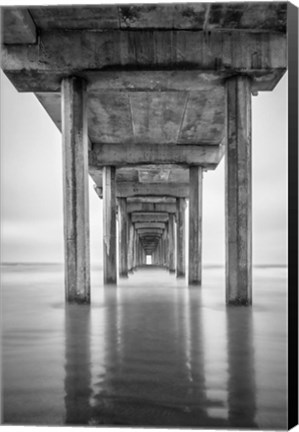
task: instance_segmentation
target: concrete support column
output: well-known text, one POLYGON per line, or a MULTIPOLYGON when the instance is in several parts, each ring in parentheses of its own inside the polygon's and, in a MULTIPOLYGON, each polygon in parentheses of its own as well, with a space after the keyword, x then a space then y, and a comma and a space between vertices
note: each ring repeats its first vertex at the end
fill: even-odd
POLYGON ((116 242, 116 178, 115 167, 103 167, 103 217, 103 254, 104 276, 104 284, 116 284, 117 280, 117 265, 116 242))
POLYGON ((164 244, 162 236, 159 240, 159 248, 160 264, 163 268, 164 266, 164 244))
POLYGON ((140 241, 141 240, 137 239, 137 266, 141 266, 142 262, 141 251, 142 253, 141 249, 141 246, 140 241))
POLYGON ((200 285, 202 277, 202 179, 203 171, 200 166, 192 166, 190 169, 190 181, 189 204, 189 277, 188 277, 190 285, 200 285))
POLYGON ((134 229, 133 246, 133 270, 136 270, 137 264, 137 233, 135 229, 134 229))
POLYGON ((65 275, 65 296, 67 302, 90 303, 90 268, 89 235, 89 207, 88 184, 88 146, 87 123, 86 84, 84 79, 72 77, 63 79, 61 87, 62 113, 63 184, 64 231, 65 275))
POLYGON ((170 273, 175 272, 175 218, 174 214, 170 213, 169 216, 169 228, 168 232, 169 242, 169 269, 170 273))
POLYGON ((127 203, 126 198, 118 198, 119 220, 119 277, 128 277, 128 224, 127 207, 127 203))
POLYGON ((163 267, 164 267, 164 254, 165 256, 164 249, 164 242, 162 236, 159 241, 159 256, 160 266, 163 267))
POLYGON ((164 245, 164 266, 167 268, 169 268, 169 249, 168 232, 168 224, 167 224, 165 229, 163 233, 164 245))
POLYGON ((252 198, 251 175, 251 89, 250 78, 243 76, 238 76, 228 80, 226 84, 226 117, 227 137, 225 177, 226 193, 226 275, 226 300, 227 304, 248 305, 252 304, 252 198))
POLYGON ((185 277, 185 212, 186 204, 184 198, 177 198, 177 233, 176 254, 177 258, 176 269, 176 277, 185 277))
POLYGON ((131 272, 133 271, 133 251, 134 243, 133 245, 134 239, 134 227, 130 219, 128 220, 129 230, 129 236, 128 255, 128 271, 131 272))

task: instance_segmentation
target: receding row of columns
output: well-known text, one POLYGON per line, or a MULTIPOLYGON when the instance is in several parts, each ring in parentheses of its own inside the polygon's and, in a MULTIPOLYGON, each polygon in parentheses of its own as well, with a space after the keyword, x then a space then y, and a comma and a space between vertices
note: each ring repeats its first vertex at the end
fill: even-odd
MULTIPOLYGON (((251 88, 250 79, 245 76, 235 76, 226 81, 226 171, 225 175, 226 197, 226 291, 227 303, 236 304, 251 304, 251 271, 252 254, 251 238, 252 234, 251 219, 251 88)), ((64 229, 65 251, 65 281, 67 301, 90 302, 89 225, 88 179, 88 152, 86 84, 82 78, 72 77, 62 80, 63 177, 64 181, 64 229)), ((116 283, 117 278, 116 233, 116 169, 112 166, 106 166, 103 170, 103 211, 104 219, 103 253, 104 283, 116 283)), ((202 269, 201 257, 202 245, 202 166, 190 166, 189 216, 189 284, 200 284, 202 269)), ((126 276, 130 266, 128 262, 133 263, 133 267, 144 260, 138 254, 140 243, 134 232, 134 227, 129 223, 125 200, 120 199, 118 204, 120 217, 119 236, 121 243, 129 246, 120 254, 119 267, 121 276, 126 276)), ((184 244, 185 230, 183 201, 177 200, 177 276, 185 275, 185 249, 184 244)), ((168 230, 168 265, 170 271, 175 271, 174 215, 169 213, 168 230)))

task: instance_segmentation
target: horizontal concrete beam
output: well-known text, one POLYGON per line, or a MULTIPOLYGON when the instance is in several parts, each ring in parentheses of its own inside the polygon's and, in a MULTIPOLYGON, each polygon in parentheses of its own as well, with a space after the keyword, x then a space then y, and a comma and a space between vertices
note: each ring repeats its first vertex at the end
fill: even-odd
MULTIPOLYGON (((116 189, 116 196, 119 198, 126 198, 136 196, 152 196, 156 194, 156 196, 161 196, 181 198, 188 198, 189 194, 189 184, 166 183, 148 184, 144 184, 133 182, 125 182, 123 183, 118 183, 116 189)), ((97 186, 95 189, 99 197, 102 198, 102 188, 97 186)))
POLYGON ((146 223, 136 222, 134 225, 136 230, 143 229, 156 229, 156 228, 164 230, 165 228, 165 223, 151 222, 153 223, 146 223))
POLYGON ((163 234, 164 230, 159 228, 143 228, 141 229, 136 229, 137 233, 141 236, 148 233, 161 234, 163 234))
POLYGON ((146 197, 136 196, 134 197, 128 197, 127 200, 128 205, 130 205, 130 203, 156 203, 154 204, 160 203, 175 204, 176 202, 176 198, 159 196, 148 196, 146 197))
MULTIPOLYGON (((83 70, 75 73, 86 80, 90 86, 89 95, 94 96, 101 91, 118 92, 131 92, 156 91, 171 92, 196 91, 209 88, 214 85, 217 85, 230 76, 232 72, 216 71, 201 71, 197 69, 196 71, 163 71, 162 74, 169 74, 169 78, 160 79, 161 71, 100 71, 90 72, 83 70), (186 81, 182 78, 187 75, 186 81)), ((58 93, 60 88, 60 83, 62 78, 62 74, 58 72, 24 71, 23 72, 6 70, 5 73, 19 92, 33 92, 40 95, 43 93, 58 93)), ((252 77, 252 92, 273 90, 285 72, 286 68, 278 68, 261 70, 257 69, 252 77)))
POLYGON ((236 73, 244 73, 252 76, 256 86, 273 86, 273 78, 277 78, 277 72, 281 75, 287 66, 287 46, 286 35, 282 33, 231 31, 222 30, 205 32, 201 31, 159 30, 130 30, 126 31, 118 30, 101 32, 80 30, 70 31, 57 30, 40 32, 39 44, 33 45, 4 45, 2 56, 2 67, 8 74, 17 87, 22 86, 21 80, 26 81, 27 91, 37 91, 34 84, 39 74, 39 91, 49 91, 48 79, 53 80, 53 73, 58 84, 65 75, 81 73, 85 71, 96 71, 114 69, 129 70, 166 69, 179 70, 194 69, 217 73, 223 78, 236 73))
POLYGON ((129 213, 141 211, 154 211, 172 213, 176 213, 176 203, 136 203, 132 202, 134 203, 128 203, 127 206, 127 213, 129 213))
POLYGON ((169 217, 168 213, 162 212, 135 212, 131 214, 131 220, 133 223, 138 222, 167 222, 169 218, 169 217))
POLYGON ((146 234, 140 235, 140 238, 142 242, 151 241, 155 240, 156 241, 160 241, 158 240, 162 237, 161 236, 160 234, 156 234, 152 233, 154 234, 146 234))
POLYGON ((198 145, 154 144, 155 145, 133 144, 126 145, 120 144, 97 144, 93 143, 93 149, 89 153, 89 166, 93 169, 109 165, 114 166, 128 166, 152 164, 167 164, 190 165, 200 165, 208 169, 215 169, 221 160, 224 153, 224 145, 198 145))

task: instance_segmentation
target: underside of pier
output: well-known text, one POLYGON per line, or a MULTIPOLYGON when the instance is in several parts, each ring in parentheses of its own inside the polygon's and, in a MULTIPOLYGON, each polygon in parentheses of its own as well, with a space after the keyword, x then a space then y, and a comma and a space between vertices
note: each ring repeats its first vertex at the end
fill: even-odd
POLYGON ((250 305, 252 301, 252 286, 251 97, 261 91, 272 91, 287 68, 287 2, 234 3, 194 3, 155 5, 130 5, 11 7, 2 8, 3 29, 2 68, 18 91, 34 93, 62 134, 64 191, 65 277, 66 301, 90 303, 88 174, 93 178, 97 195, 103 200, 103 264, 104 284, 116 284, 118 277, 127 277, 150 256, 152 264, 166 267, 178 277, 187 277, 190 285, 202 285, 202 196, 204 172, 215 169, 225 156, 226 224, 226 299, 228 304, 250 305), (189 219, 188 262, 185 251, 186 223, 189 219))

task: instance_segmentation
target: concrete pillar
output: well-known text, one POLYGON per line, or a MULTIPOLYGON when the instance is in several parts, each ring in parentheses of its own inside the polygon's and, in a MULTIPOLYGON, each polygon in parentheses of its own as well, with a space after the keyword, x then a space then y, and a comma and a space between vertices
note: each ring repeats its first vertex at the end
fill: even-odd
POLYGON ((133 246, 133 270, 136 270, 137 264, 137 234, 135 229, 134 229, 133 246))
POLYGON ((65 296, 67 302, 90 303, 90 267, 89 244, 89 207, 88 184, 88 146, 86 92, 86 84, 84 79, 72 77, 63 79, 61 87, 62 111, 63 175, 64 240, 65 262, 65 296))
POLYGON ((160 257, 161 266, 164 267, 164 258, 165 254, 164 249, 164 242, 163 237, 162 235, 159 241, 160 247, 160 255, 161 259, 160 257))
POLYGON ((128 220, 129 230, 129 237, 128 256, 128 270, 129 272, 133 272, 133 257, 134 239, 134 227, 130 219, 128 220))
POLYGON ((189 277, 188 277, 190 285, 200 285, 202 277, 202 168, 199 166, 192 166, 190 169, 190 181, 189 204, 189 277))
POLYGON ((118 198, 119 220, 119 277, 128 277, 128 224, 127 207, 127 203, 126 198, 118 198))
POLYGON ((142 261, 141 258, 141 247, 139 238, 137 238, 137 264, 138 268, 140 266, 142 261))
POLYGON ((167 268, 169 268, 169 252, 168 254, 169 249, 168 232, 168 224, 167 224, 165 229, 163 233, 164 247, 164 266, 167 268))
POLYGON ((185 277, 185 212, 186 204, 184 198, 177 198, 177 233, 176 254, 177 258, 176 267, 176 277, 185 277))
POLYGON ((226 196, 226 292, 226 300, 227 304, 248 305, 252 304, 252 209, 251 170, 251 89, 250 78, 243 76, 237 76, 228 80, 226 84, 226 126, 227 138, 225 174, 226 196))
POLYGON ((162 267, 163 267, 163 258, 162 243, 160 240, 157 247, 158 255, 158 265, 162 267))
POLYGON ((103 168, 103 241, 103 253, 104 275, 104 284, 116 284, 117 280, 117 265, 116 242, 116 176, 115 167, 108 166, 103 168))
POLYGON ((175 272, 175 218, 174 214, 170 213, 169 216, 169 228, 168 232, 169 242, 169 269, 170 273, 175 272))

